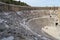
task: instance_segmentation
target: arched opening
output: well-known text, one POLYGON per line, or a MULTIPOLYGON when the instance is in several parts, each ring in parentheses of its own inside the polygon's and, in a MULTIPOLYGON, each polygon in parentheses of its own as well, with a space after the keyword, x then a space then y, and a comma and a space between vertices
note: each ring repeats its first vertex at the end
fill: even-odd
POLYGON ((58 24, 59 23, 55 23, 56 27, 58 24))

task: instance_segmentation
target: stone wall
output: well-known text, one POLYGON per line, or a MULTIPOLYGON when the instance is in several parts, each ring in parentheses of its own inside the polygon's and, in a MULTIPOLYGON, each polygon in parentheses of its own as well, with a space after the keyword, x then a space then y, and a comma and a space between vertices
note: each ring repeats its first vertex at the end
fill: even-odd
POLYGON ((0 1, 0 10, 7 11, 15 11, 26 10, 58 10, 59 7, 36 7, 24 6, 20 6, 11 4, 1 3, 0 1))

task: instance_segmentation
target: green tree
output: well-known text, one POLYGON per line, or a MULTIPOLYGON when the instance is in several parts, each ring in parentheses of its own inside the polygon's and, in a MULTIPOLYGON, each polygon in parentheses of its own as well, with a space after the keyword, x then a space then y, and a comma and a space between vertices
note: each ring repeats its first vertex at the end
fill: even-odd
POLYGON ((20 1, 10 0, 0 0, 0 1, 5 3, 12 4, 24 6, 30 6, 25 3, 20 1))

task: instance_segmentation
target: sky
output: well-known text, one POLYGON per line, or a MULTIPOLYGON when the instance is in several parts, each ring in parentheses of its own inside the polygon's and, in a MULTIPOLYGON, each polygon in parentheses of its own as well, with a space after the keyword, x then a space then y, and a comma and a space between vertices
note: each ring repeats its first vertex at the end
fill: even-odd
POLYGON ((59 6, 60 8, 60 0, 19 0, 26 3, 31 6, 39 6, 37 7, 44 6, 59 6))

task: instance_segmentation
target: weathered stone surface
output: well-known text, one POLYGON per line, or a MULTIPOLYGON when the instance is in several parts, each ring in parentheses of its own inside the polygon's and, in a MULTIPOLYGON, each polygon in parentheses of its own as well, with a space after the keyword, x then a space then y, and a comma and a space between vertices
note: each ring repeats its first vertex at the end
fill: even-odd
MULTIPOLYGON (((18 13, 18 12, 2 12, 0 13, 1 16, 0 16, 0 33, 2 34, 0 36, 1 39, 6 37, 9 37, 9 36, 14 36, 14 40, 53 40, 46 37, 46 36, 43 36, 43 34, 41 34, 41 31, 40 32, 37 30, 36 31, 34 29, 32 29, 32 27, 30 28, 29 25, 26 24, 25 22, 28 22, 30 19, 33 19, 33 18, 43 17, 45 14, 42 14, 40 15, 40 13, 41 11, 39 10, 39 11, 36 11, 36 14, 35 11, 32 12, 32 11, 21 11, 18 13), (3 31, 1 31, 2 29, 3 31), (38 13, 38 14, 37 14, 38 13), (42 15, 42 16, 41 15, 42 15), (41 34, 41 35, 40 34, 41 34)), ((49 21, 47 19, 45 20, 44 19, 40 19, 42 23, 43 22, 43 20, 45 21, 48 21, 49 24, 49 21)), ((44 9, 42 13, 44 13, 44 9)), ((46 14, 46 15, 49 15, 49 14, 46 14)), ((53 19, 51 19, 53 21, 53 19)), ((40 25, 42 27, 42 25, 40 25)), ((37 27, 37 24, 36 27, 37 27)), ((45 24, 43 26, 45 25, 45 24)), ((33 27, 34 28, 34 26, 33 27)), ((40 29, 41 30, 41 28, 40 29)), ((36 21, 35 21, 36 22, 36 21)), ((34 23, 34 22, 33 22, 34 23)), ((34 24, 33 25, 34 25, 34 24)), ((39 24, 38 25, 39 25, 39 24)))
MULTIPOLYGON (((42 31, 42 28, 44 28, 45 26, 54 26, 56 22, 58 22, 58 21, 56 21, 56 20, 59 20, 55 18, 57 14, 53 12, 56 12, 56 10, 58 10, 58 7, 56 7, 54 8, 54 7, 51 8, 51 7, 18 7, 16 5, 8 5, 8 4, 3 3, 4 5, 1 5, 2 3, 0 4, 1 7, 0 7, 0 40, 3 40, 5 39, 8 40, 8 38, 10 38, 10 36, 13 36, 13 40, 58 40, 57 39, 46 33, 44 31, 42 31), (50 9, 48 10, 48 9, 50 9), (55 10, 55 11, 54 10, 55 10), (56 19, 56 20, 55 20, 56 19)), ((46 29, 48 29, 47 27, 46 29)))

